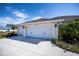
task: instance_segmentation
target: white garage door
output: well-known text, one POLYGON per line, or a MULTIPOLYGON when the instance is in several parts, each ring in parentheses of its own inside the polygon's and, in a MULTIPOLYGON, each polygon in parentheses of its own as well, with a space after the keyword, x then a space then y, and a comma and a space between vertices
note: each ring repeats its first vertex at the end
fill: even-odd
POLYGON ((49 24, 37 24, 29 25, 27 28, 27 36, 40 38, 45 38, 49 39, 53 38, 53 24, 51 23, 49 24))

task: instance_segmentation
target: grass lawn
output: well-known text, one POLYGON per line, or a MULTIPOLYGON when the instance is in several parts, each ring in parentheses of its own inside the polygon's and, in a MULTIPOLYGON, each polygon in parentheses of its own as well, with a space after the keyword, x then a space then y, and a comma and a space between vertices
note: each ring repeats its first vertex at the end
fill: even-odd
POLYGON ((68 51, 74 52, 79 54, 79 44, 78 43, 74 44, 70 44, 63 42, 65 41, 59 40, 55 39, 57 40, 52 40, 52 43, 59 47, 64 49, 68 51))
POLYGON ((0 35, 0 39, 5 37, 1 36, 0 35))

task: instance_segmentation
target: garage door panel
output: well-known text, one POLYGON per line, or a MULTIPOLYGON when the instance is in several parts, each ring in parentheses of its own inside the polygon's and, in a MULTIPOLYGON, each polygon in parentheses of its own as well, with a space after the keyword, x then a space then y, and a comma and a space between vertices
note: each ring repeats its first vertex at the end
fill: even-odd
POLYGON ((35 37, 44 38, 51 38, 53 35, 53 24, 39 24, 37 25, 32 25, 27 27, 27 36, 35 37))

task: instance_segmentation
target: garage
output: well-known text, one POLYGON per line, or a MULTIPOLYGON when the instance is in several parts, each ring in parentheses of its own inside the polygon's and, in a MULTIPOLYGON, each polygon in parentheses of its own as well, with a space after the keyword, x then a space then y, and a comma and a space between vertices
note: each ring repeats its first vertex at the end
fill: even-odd
POLYGON ((54 24, 52 23, 47 23, 49 24, 43 23, 41 24, 36 24, 28 25, 26 31, 27 29, 26 33, 27 35, 26 36, 34 37, 39 38, 44 38, 48 39, 49 38, 53 38, 54 33, 53 35, 54 30, 53 26, 54 28, 54 24))
POLYGON ((18 25, 19 26, 17 32, 18 30, 17 34, 20 35, 22 35, 24 37, 29 37, 38 38, 42 38, 49 39, 58 38, 58 24, 62 22, 60 21, 64 21, 63 20, 59 20, 45 19, 37 19, 39 20, 34 20, 23 23, 18 25))

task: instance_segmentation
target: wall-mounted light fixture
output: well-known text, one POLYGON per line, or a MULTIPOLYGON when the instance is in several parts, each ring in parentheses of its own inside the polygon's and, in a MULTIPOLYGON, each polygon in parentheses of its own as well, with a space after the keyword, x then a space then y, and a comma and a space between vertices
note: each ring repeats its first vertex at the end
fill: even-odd
POLYGON ((24 29, 24 26, 23 27, 24 29))
POLYGON ((56 27, 57 27, 57 24, 53 25, 56 27))
POLYGON ((31 33, 32 35, 32 32, 31 33))
POLYGON ((44 36, 46 33, 47 32, 43 32, 44 36))

